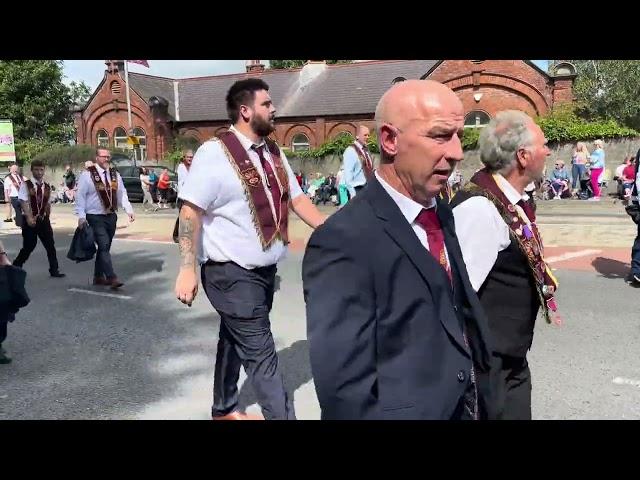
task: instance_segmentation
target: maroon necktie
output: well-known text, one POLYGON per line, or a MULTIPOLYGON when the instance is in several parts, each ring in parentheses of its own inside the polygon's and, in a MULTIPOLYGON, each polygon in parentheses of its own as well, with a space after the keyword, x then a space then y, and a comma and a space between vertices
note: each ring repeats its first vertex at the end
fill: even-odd
POLYGON ((452 280, 451 268, 450 267, 445 252, 444 236, 438 216, 434 207, 429 209, 423 209, 417 217, 416 220, 426 232, 430 253, 445 270, 450 280, 452 280))
MULTIPOLYGON (((40 206, 42 202, 42 196, 43 194, 42 189, 42 185, 39 183, 37 183, 36 200, 38 208, 40 208, 40 206)), ((38 214, 41 212, 35 212, 38 214)))
POLYGON ((363 154, 366 160, 367 167, 370 169, 372 169, 372 163, 368 149, 366 145, 365 144, 362 148, 363 154))
POLYGON ((254 145, 252 147, 257 153, 259 157, 265 173, 267 187, 270 189, 272 195, 274 207, 276 214, 276 219, 279 223, 280 219, 281 193, 280 188, 271 165, 264 156, 264 144, 259 146, 254 145))

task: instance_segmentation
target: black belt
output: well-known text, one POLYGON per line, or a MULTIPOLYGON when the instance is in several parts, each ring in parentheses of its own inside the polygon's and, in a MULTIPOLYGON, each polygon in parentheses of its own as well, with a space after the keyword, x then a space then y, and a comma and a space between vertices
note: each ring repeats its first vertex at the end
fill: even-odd
POLYGON ((247 269, 241 266, 236 263, 231 261, 227 262, 219 262, 208 259, 204 264, 205 266, 222 265, 229 263, 234 265, 245 270, 260 272, 267 271, 271 269, 275 269, 277 266, 277 264, 269 265, 270 266, 257 267, 253 269, 247 269))

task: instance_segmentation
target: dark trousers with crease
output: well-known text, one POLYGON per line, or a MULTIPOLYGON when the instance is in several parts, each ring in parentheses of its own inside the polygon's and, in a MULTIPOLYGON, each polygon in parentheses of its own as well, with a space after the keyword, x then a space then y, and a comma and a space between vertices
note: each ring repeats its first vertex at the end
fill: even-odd
POLYGON ((15 214, 15 222, 16 226, 21 227, 26 224, 26 220, 22 211, 22 207, 20 201, 18 197, 10 197, 11 204, 14 210, 15 214))
POLYGON ((109 279, 116 277, 113 269, 110 251, 111 244, 116 231, 117 217, 118 216, 114 213, 103 215, 86 214, 86 218, 93 231, 97 247, 97 251, 94 272, 94 277, 105 277, 109 279))
POLYGON ((47 253, 50 273, 58 272, 59 267, 56 252, 53 233, 49 218, 38 218, 34 227, 28 225, 25 218, 23 221, 22 231, 23 245, 13 264, 18 267, 22 267, 36 247, 38 238, 39 238, 47 253))
POLYGON ((270 326, 269 314, 273 301, 276 269, 275 265, 248 270, 232 262, 224 263, 209 262, 202 267, 201 278, 205 291, 212 305, 221 318, 214 379, 212 416, 222 416, 236 410, 238 402, 238 384, 240 367, 243 366, 254 389, 265 419, 272 420, 295 419, 294 405, 286 393, 270 326))
POLYGON ((631 273, 639 277, 640 279, 640 223, 637 226, 637 235, 634 242, 632 249, 631 260, 631 273))
POLYGON ((531 395, 532 387, 530 370, 526 357, 514 357, 493 352, 493 358, 494 364, 491 369, 493 377, 492 381, 494 401, 496 402, 497 420, 531 420, 531 395))

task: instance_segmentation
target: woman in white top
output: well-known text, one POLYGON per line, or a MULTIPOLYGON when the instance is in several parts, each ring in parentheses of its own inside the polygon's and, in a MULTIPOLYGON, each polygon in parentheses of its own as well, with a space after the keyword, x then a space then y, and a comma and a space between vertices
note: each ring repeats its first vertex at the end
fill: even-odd
POLYGON ((146 167, 140 167, 140 177, 141 185, 144 197, 143 200, 143 207, 147 212, 146 204, 150 203, 154 211, 158 211, 158 205, 154 204, 153 197, 151 196, 150 189, 151 183, 149 180, 149 176, 146 167))

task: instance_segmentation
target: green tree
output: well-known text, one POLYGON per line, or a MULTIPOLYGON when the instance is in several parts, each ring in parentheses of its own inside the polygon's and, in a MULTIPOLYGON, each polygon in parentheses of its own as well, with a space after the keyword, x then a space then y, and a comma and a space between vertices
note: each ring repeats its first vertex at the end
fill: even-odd
POLYGON ((85 105, 91 96, 92 92, 89 86, 83 81, 78 82, 72 81, 69 86, 69 92, 71 105, 80 107, 85 105))
MULTIPOLYGON (((270 64, 270 68, 275 69, 285 69, 298 68, 303 66, 308 60, 269 60, 270 64)), ((353 60, 326 60, 327 64, 351 63, 353 60)))
POLYGON ((574 88, 576 100, 576 113, 587 120, 612 119, 625 126, 636 129, 640 129, 640 61, 636 60, 568 60, 575 65, 578 74, 574 88))
POLYGON ((11 119, 14 125, 14 131, 17 141, 31 139, 54 141, 62 142, 68 139, 68 126, 71 119, 70 105, 71 99, 69 89, 62 83, 62 61, 52 60, 2 60, 0 64, 0 117, 11 119))

